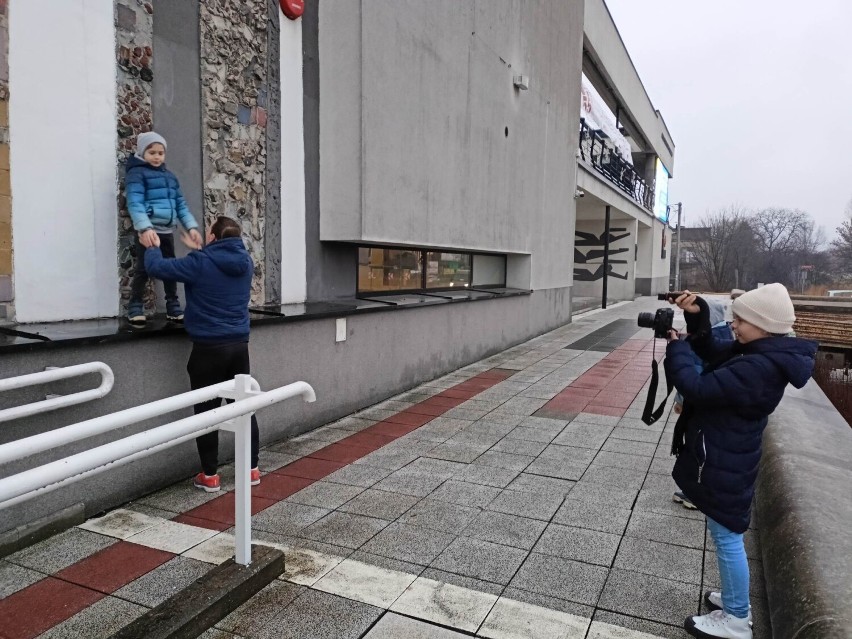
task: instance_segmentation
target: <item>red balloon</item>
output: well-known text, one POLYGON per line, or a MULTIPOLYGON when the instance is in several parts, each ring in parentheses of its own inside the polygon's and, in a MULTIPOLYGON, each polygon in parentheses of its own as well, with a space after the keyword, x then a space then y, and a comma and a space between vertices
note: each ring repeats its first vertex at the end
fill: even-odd
POLYGON ((282 11, 286 17, 291 20, 295 20, 302 16, 304 9, 304 0, 279 0, 282 11))

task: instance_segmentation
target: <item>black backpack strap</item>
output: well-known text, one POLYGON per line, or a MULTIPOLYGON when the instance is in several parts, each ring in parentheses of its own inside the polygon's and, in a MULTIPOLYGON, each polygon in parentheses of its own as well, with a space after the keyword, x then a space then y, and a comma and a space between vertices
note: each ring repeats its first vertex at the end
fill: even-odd
POLYGON ((654 424, 663 414, 667 400, 673 389, 672 381, 667 378, 666 382, 667 386, 667 391, 665 396, 657 409, 652 411, 654 401, 656 397, 659 381, 658 362, 654 358, 651 365, 652 371, 651 382, 641 420, 648 425, 654 424))

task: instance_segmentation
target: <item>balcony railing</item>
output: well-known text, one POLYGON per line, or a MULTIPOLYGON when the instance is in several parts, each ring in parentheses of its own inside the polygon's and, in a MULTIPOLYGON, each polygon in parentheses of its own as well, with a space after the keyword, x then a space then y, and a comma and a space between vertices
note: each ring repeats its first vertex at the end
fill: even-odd
POLYGON ((644 179, 640 177, 632 165, 620 157, 611 144, 607 144, 607 137, 602 131, 589 127, 584 118, 581 118, 579 151, 582 159, 590 164, 611 182, 646 210, 653 212, 654 202, 654 190, 644 179))

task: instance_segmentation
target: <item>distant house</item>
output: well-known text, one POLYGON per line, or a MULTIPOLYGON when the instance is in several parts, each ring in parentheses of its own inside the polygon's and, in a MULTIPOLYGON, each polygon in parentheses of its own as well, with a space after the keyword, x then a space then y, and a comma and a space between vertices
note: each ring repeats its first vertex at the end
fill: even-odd
POLYGON ((710 228, 702 227, 689 228, 685 227, 680 230, 680 289, 701 290, 708 288, 707 283, 696 258, 695 246, 708 240, 710 233, 710 228))

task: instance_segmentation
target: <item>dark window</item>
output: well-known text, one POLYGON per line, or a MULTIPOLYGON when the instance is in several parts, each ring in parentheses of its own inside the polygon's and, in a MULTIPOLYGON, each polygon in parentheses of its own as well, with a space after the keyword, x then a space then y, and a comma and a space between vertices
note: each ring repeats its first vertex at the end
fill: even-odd
POLYGON ((504 287, 506 282, 506 256, 500 255, 460 252, 451 252, 414 248, 393 248, 360 246, 358 250, 358 294, 385 293, 462 289, 476 287, 504 287))

